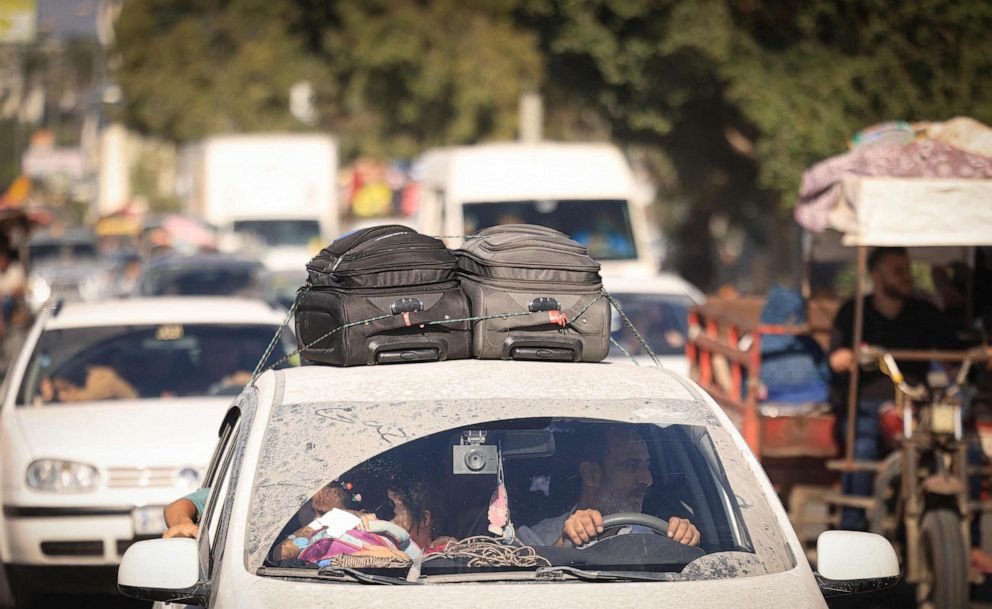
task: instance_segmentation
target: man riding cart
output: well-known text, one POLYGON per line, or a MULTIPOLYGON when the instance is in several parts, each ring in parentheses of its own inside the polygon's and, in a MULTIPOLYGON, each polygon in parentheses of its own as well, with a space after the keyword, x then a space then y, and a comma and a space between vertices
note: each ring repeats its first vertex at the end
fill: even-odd
MULTIPOLYGON (((980 582, 989 557, 978 549, 978 522, 992 507, 980 487, 988 477, 987 457, 978 450, 973 420, 988 401, 988 387, 981 387, 990 358, 983 326, 972 325, 975 303, 991 289, 975 273, 980 247, 992 246, 992 153, 970 139, 946 142, 946 123, 909 126, 904 124, 878 127, 849 153, 823 161, 806 172, 796 218, 805 229, 803 294, 806 306, 784 319, 768 315, 772 302, 712 302, 691 312, 689 354, 695 375, 736 421, 788 504, 793 523, 801 537, 811 534, 810 525, 867 529, 887 536, 901 552, 905 579, 916 586, 920 607, 967 607, 969 582, 980 582), (836 313, 836 301, 813 298, 809 272, 814 262, 847 260, 856 255, 856 296, 836 313), (967 272, 956 300, 944 289, 941 305, 954 305, 959 326, 954 329, 948 315, 916 294, 911 261, 967 272), (800 377, 810 382, 827 361, 832 375, 830 404, 817 395, 787 402, 767 381, 800 377), (772 346, 790 344, 786 358, 772 346), (866 280, 869 270, 874 290, 867 297, 866 280), (881 461, 887 438, 892 453, 881 461), (788 373, 771 372, 784 361, 788 373), (838 473, 843 480, 840 492, 835 491, 838 473), (761 322, 753 319, 763 307, 761 322)), ((948 282, 933 281, 936 288, 948 288, 948 282)))

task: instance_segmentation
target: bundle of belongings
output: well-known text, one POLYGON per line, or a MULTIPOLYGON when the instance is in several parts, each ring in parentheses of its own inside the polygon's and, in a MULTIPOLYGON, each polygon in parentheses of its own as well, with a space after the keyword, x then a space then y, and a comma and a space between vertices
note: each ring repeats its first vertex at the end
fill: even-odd
POLYGON ((609 347, 610 304, 603 294, 599 264, 589 256, 584 247, 556 230, 530 225, 506 225, 489 228, 467 238, 463 249, 451 251, 439 240, 401 225, 385 225, 357 231, 334 241, 307 264, 308 281, 298 294, 295 307, 296 331, 302 356, 310 362, 345 366, 472 358, 595 362, 606 357, 609 347))

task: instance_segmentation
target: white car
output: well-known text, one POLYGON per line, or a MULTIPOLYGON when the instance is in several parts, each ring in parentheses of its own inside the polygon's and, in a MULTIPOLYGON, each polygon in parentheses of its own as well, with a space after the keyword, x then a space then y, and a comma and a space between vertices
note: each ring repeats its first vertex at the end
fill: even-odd
MULTIPOLYGON (((669 273, 659 273, 654 275, 617 277, 613 276, 604 276, 604 287, 619 303, 625 314, 634 324, 663 366, 682 375, 688 375, 689 365, 684 353, 688 339, 688 312, 691 307, 705 302, 705 295, 694 286, 677 275, 669 273)), ((619 349, 616 345, 611 346, 610 359, 630 361, 632 357, 640 366, 653 364, 649 355, 615 309, 611 308, 611 336, 624 350, 619 349)))
MULTIPOLYGON (((0 529, 0 554, 19 604, 39 589, 113 587, 113 573, 126 548, 136 540, 160 536, 164 529, 162 506, 198 487, 216 442, 216 431, 233 397, 243 388, 258 359, 284 320, 285 312, 255 300, 227 298, 159 298, 51 305, 44 307, 5 379, 0 417, 0 449, 3 513, 0 529)), ((269 361, 288 355, 291 343, 281 341, 269 361)))
POLYGON ((819 575, 813 572, 766 475, 726 416, 697 385, 667 370, 610 363, 594 364, 466 360, 424 364, 339 368, 313 366, 268 372, 238 398, 226 419, 206 487, 211 488, 197 537, 142 541, 127 549, 117 578, 122 593, 142 599, 223 608, 400 606, 410 609, 444 607, 503 608, 509 606, 596 608, 612 606, 777 608, 826 607, 823 595, 890 586, 899 578, 898 561, 889 542, 873 534, 829 531, 819 539, 819 575), (595 504, 585 500, 586 492, 599 492, 606 515, 602 540, 576 548, 555 544, 562 522, 572 509, 595 504), (689 519, 700 533, 698 546, 682 544, 666 536, 667 522, 677 516, 689 519), (377 514, 378 521, 358 525, 356 510, 377 514), (367 584, 409 584, 402 589, 367 584))

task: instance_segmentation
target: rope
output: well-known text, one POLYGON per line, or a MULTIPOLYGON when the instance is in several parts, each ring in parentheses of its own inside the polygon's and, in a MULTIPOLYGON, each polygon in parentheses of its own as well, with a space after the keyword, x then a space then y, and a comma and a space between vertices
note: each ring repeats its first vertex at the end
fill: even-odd
MULTIPOLYGON (((336 333, 349 328, 393 317, 392 314, 378 316, 341 325, 281 358, 261 372, 261 368, 270 355, 282 331, 288 324, 295 313, 299 300, 297 298, 282 325, 277 329, 264 354, 257 365, 248 384, 252 385, 259 375, 265 371, 275 368, 336 333)), ((604 296, 618 313, 626 326, 630 329, 646 353, 648 353, 656 367, 663 367, 653 350, 625 313, 617 300, 603 288, 600 293, 579 310, 566 324, 571 325, 578 319, 594 304, 604 296)), ((531 315, 530 311, 524 312, 505 313, 449 319, 427 321, 417 325, 427 326, 482 321, 492 319, 506 319, 512 317, 531 315)), ((636 364, 640 365, 636 358, 611 337, 609 341, 636 364)), ((308 290, 310 286, 304 286, 304 291, 308 290)))
POLYGON ((484 536, 473 536, 462 540, 452 541, 445 545, 444 549, 440 552, 429 554, 423 558, 423 562, 438 559, 461 560, 467 561, 467 566, 472 568, 489 567, 511 567, 532 568, 540 566, 550 566, 550 561, 544 557, 537 554, 533 547, 525 545, 507 545, 495 538, 484 536))
MULTIPOLYGON (((259 375, 262 367, 270 356, 281 334, 295 314, 296 309, 298 305, 299 299, 297 298, 288 312, 286 317, 274 334, 263 355, 257 364, 253 372, 247 385, 251 386, 259 375)), ((309 285, 305 285, 303 291, 309 290, 309 285)))
POLYGON ((632 360, 635 365, 638 366, 640 365, 636 358, 632 355, 611 336, 610 339, 610 343, 613 345, 625 355, 632 360))
POLYGON ((662 366, 653 350, 623 311, 618 301, 617 302, 604 288, 603 293, 621 317, 624 323, 633 333, 642 347, 650 356, 656 367, 661 368, 662 366))
MULTIPOLYGON (((323 340, 345 329, 393 317, 395 315, 389 314, 353 322, 337 327, 285 356, 267 367, 265 371, 275 368, 295 356, 312 347, 323 340)), ((428 326, 467 322, 483 321, 490 319, 504 319, 512 317, 531 315, 530 311, 524 312, 504 313, 452 319, 434 320, 420 323, 416 325, 428 326)), ((610 297, 604 290, 587 304, 573 317, 577 319, 596 302, 605 295, 610 297)), ((289 316, 276 333, 276 337, 288 323, 290 318, 289 316)), ((264 362, 268 356, 268 353, 259 363, 259 368, 264 362)), ((249 385, 259 376, 254 374, 249 385)), ((574 320, 569 320, 567 325, 571 325, 574 320)), ((295 311, 296 301, 291 311, 295 311)), ((276 342, 274 337, 272 345, 276 342)))

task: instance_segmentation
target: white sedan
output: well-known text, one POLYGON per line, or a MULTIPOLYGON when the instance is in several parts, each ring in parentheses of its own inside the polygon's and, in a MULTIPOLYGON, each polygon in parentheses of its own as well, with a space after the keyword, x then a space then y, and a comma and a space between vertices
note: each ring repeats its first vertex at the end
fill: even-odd
POLYGON ((813 572, 767 477, 725 415, 698 386, 666 370, 609 363, 591 364, 467 360, 436 363, 347 368, 307 367, 268 372, 237 399, 222 428, 198 539, 160 539, 136 543, 124 556, 117 581, 123 593, 143 599, 221 608, 308 607, 572 607, 641 606, 664 607, 825 607, 824 594, 891 586, 900 574, 895 553, 885 538, 865 533, 829 531, 819 539, 819 574, 813 572), (574 525, 586 517, 600 519, 580 535, 574 525))
MULTIPOLYGON (((163 530, 162 506, 198 486, 217 440, 215 433, 233 397, 244 387, 257 361, 284 320, 285 312, 255 300, 227 298, 162 298, 50 305, 43 309, 5 379, 0 424, 0 443, 3 513, 0 523, 0 552, 13 591, 20 605, 40 588, 80 590, 112 586, 121 554, 136 540, 160 536, 163 530)), ((271 360, 285 356, 293 346, 291 339, 279 343, 271 360)))
MULTIPOLYGON (((684 351, 688 341, 688 316, 690 308, 705 301, 705 295, 691 284, 680 277, 670 273, 659 273, 654 275, 620 277, 604 276, 604 286, 619 303, 624 313, 638 330, 663 366, 683 375, 688 375, 689 365, 684 351)), ((611 308, 611 334, 616 344, 610 347, 610 360, 629 361, 633 358, 640 366, 654 364, 643 346, 621 317, 615 308, 611 308)))

